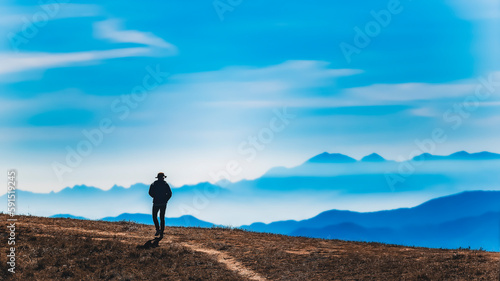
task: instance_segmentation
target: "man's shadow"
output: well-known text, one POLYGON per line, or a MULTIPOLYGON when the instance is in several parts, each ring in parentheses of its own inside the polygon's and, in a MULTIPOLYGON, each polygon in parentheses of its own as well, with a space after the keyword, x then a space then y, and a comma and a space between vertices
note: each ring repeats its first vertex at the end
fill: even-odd
POLYGON ((149 240, 143 245, 138 245, 137 248, 140 249, 146 249, 155 248, 159 246, 159 242, 164 238, 160 237, 159 238, 155 238, 151 240, 149 240))

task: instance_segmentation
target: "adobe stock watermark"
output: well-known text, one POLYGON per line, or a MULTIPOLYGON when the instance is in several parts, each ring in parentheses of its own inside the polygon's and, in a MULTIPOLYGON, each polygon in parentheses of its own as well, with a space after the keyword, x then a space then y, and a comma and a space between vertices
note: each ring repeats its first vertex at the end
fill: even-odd
POLYGON ((393 20, 393 16, 401 13, 404 9, 399 0, 389 0, 385 9, 378 11, 371 10, 370 14, 373 19, 365 24, 363 27, 355 26, 354 29, 354 35, 352 43, 342 42, 339 45, 341 52, 348 63, 351 63, 353 54, 359 54, 372 43, 372 39, 379 36, 382 33, 383 29, 388 27, 393 20))
POLYGON ((7 250, 7 262, 8 268, 7 270, 11 273, 15 273, 16 263, 16 225, 17 219, 15 218, 16 212, 16 203, 17 177, 17 170, 12 169, 7 172, 7 212, 8 216, 7 223, 7 245, 10 246, 7 250))
POLYGON ((425 162, 425 158, 419 158, 414 161, 409 161, 424 153, 434 153, 438 145, 445 143, 448 138, 447 130, 455 131, 461 128, 463 124, 479 107, 480 102, 487 100, 500 89, 500 73, 492 73, 487 78, 481 77, 478 78, 479 83, 477 85, 474 94, 467 95, 460 103, 456 103, 442 114, 443 121, 451 126, 445 128, 439 127, 434 128, 430 133, 429 137, 422 139, 417 139, 414 141, 416 148, 408 154, 408 161, 401 155, 398 156, 399 163, 396 172, 386 172, 385 175, 386 182, 391 191, 395 191, 396 186, 405 182, 407 178, 414 174, 417 167, 421 165, 425 162))
POLYGON ((20 31, 16 33, 10 31, 7 35, 7 39, 8 39, 13 50, 17 52, 19 51, 19 47, 26 44, 38 34, 41 28, 45 27, 51 19, 55 18, 59 14, 62 5, 70 3, 69 1, 47 0, 39 0, 38 3, 39 7, 37 12, 34 13, 31 17, 23 16, 22 20, 23 24, 20 31))
MULTIPOLYGON (((258 134, 248 136, 246 140, 242 141, 237 148, 238 154, 244 157, 246 162, 250 163, 255 160, 259 152, 265 150, 266 146, 273 142, 277 134, 285 130, 292 120, 296 118, 296 115, 288 113, 286 107, 284 107, 279 110, 275 108, 273 111, 274 115, 266 126, 261 128, 257 133, 258 134)), ((226 184, 233 178, 238 176, 243 170, 240 163, 236 160, 231 160, 226 163, 225 168, 215 173, 211 172, 209 174, 211 178, 215 183, 224 180, 222 184, 226 184)))
POLYGON ((225 20, 224 14, 228 12, 233 12, 235 9, 237 7, 243 3, 243 0, 214 0, 212 4, 214 8, 214 9, 218 16, 221 22, 225 20))
MULTIPOLYGON (((257 134, 248 136, 246 140, 242 141, 237 147, 237 151, 239 155, 244 157, 245 162, 250 163, 254 161, 263 150, 274 141, 276 135, 285 130, 289 125, 292 120, 296 118, 296 114, 291 114, 287 112, 287 106, 282 108, 273 110, 274 115, 265 126, 258 130, 257 134)), ((185 215, 189 214, 193 215, 197 215, 204 209, 210 205, 210 200, 218 196, 220 192, 220 187, 226 187, 231 181, 231 179, 236 177, 243 172, 243 168, 240 162, 234 159, 227 162, 223 169, 216 172, 209 172, 210 178, 218 185, 206 185, 201 193, 197 191, 190 205, 184 204, 180 205, 181 214, 185 215)))
POLYGON ((112 117, 116 117, 120 121, 127 119, 130 115, 132 110, 137 108, 141 103, 145 101, 151 91, 155 89, 165 82, 170 74, 160 71, 160 66, 156 64, 156 67, 147 66, 145 69, 147 73, 142 80, 142 84, 134 87, 129 94, 123 95, 114 99, 110 105, 112 116, 101 119, 97 128, 90 130, 85 129, 81 131, 82 139, 72 146, 66 146, 66 155, 64 161, 52 161, 52 170, 61 183, 65 174, 73 172, 74 169, 80 166, 84 159, 90 155, 94 149, 103 143, 105 136, 111 134, 116 128, 115 122, 112 117))

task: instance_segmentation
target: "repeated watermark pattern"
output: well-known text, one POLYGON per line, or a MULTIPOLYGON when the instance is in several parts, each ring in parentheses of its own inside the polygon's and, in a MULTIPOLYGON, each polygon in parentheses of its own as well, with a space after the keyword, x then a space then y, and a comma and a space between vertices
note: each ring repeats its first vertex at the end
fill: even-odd
MULTIPOLYGON (((444 112, 441 119, 450 126, 448 127, 437 127, 432 130, 427 138, 421 139, 416 139, 414 143, 416 147, 406 158, 410 160, 425 153, 434 153, 439 145, 445 143, 448 138, 447 131, 455 131, 461 128, 464 123, 479 107, 481 102, 490 98, 493 94, 497 92, 500 87, 500 77, 495 77, 500 75, 496 74, 489 74, 487 78, 483 77, 478 78, 479 83, 476 85, 475 92, 465 97, 460 103, 456 103, 449 109, 444 112)), ((417 161, 406 161, 405 156, 399 155, 397 159, 399 162, 396 172, 386 172, 385 177, 387 184, 392 191, 395 191, 396 186, 405 182, 407 178, 414 174, 418 166, 422 165, 426 160, 422 157, 415 159, 417 161)))
POLYGON ((353 54, 359 54, 372 43, 373 39, 379 36, 385 28, 389 26, 393 20, 394 16, 403 12, 404 8, 399 0, 390 0, 387 4, 385 8, 379 11, 371 10, 369 15, 373 18, 361 27, 357 26, 354 27, 354 36, 351 42, 341 42, 339 46, 342 53, 347 62, 351 63, 353 54))
MULTIPOLYGON (((247 163, 253 162, 258 156, 259 152, 262 152, 269 145, 273 142, 277 134, 285 130, 292 120, 296 118, 296 114, 291 114, 287 112, 287 106, 280 109, 273 109, 273 116, 265 126, 258 130, 257 134, 249 136, 237 146, 237 153, 242 156, 247 163)), ((191 204, 182 204, 179 206, 182 216, 187 214, 196 215, 206 208, 210 205, 210 200, 218 196, 220 192, 220 187, 224 187, 231 183, 231 180, 238 176, 243 172, 243 168, 240 162, 234 159, 226 162, 224 168, 214 172, 209 172, 210 179, 218 185, 205 185, 203 191, 196 190, 193 198, 191 204)))
POLYGON ((243 0, 214 0, 212 4, 216 13, 219 18, 221 22, 225 20, 224 14, 228 12, 233 12, 235 9, 237 7, 243 3, 243 0))
POLYGON ((39 6, 38 11, 34 13, 31 17, 23 16, 22 18, 23 24, 20 31, 16 33, 10 31, 7 35, 7 37, 13 50, 17 52, 19 51, 19 47, 28 43, 39 33, 41 28, 45 27, 51 19, 55 18, 59 13, 61 9, 61 5, 69 3, 69 1, 47 0, 39 0, 38 2, 39 6))
MULTIPOLYGON (((75 168, 79 167, 87 156, 92 154, 93 150, 102 144, 106 135, 111 134, 116 129, 116 125, 112 117, 105 117, 100 120, 97 128, 90 130, 85 129, 81 131, 82 139, 73 146, 66 146, 66 155, 64 161, 53 161, 52 165, 52 169, 59 181, 63 182, 65 174, 73 172, 75 168)), ((164 83, 169 76, 169 74, 161 71, 159 64, 155 68, 148 66, 145 69, 147 73, 142 80, 142 84, 134 87, 129 94, 123 95, 113 100, 110 105, 110 109, 113 114, 113 117, 117 117, 121 122, 130 116, 132 110, 138 108, 139 104, 145 101, 149 93, 164 83)))

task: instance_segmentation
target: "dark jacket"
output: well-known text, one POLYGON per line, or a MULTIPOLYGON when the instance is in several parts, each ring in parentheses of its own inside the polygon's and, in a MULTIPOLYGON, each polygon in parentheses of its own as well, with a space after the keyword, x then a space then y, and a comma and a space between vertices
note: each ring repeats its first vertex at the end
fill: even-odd
POLYGON ((151 185, 149 191, 149 195, 154 198, 153 199, 153 204, 158 205, 166 204, 171 197, 172 196, 172 192, 168 184, 163 180, 157 180, 152 184, 151 185))

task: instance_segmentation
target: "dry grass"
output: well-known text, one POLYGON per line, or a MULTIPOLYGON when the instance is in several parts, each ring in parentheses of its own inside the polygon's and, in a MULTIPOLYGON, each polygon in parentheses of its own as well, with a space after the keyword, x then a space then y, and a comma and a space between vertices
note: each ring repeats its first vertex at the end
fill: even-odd
MULTIPOLYGON (((153 226, 124 222, 116 223, 67 219, 56 219, 28 216, 18 217, 16 246, 17 260, 16 274, 8 274, 6 264, 7 243, 2 243, 1 272, 0 279, 25 280, 67 279, 74 280, 153 280, 246 280, 250 278, 256 280, 468 280, 499 280, 499 253, 467 250, 447 250, 394 246, 375 243, 365 243, 291 237, 218 228, 209 229, 193 228, 167 228, 165 238, 155 247, 142 247, 153 236, 153 226)), ((1 240, 7 241, 6 226, 0 229, 1 240)), ((0 219, 5 222, 7 217, 0 214, 0 219)))

